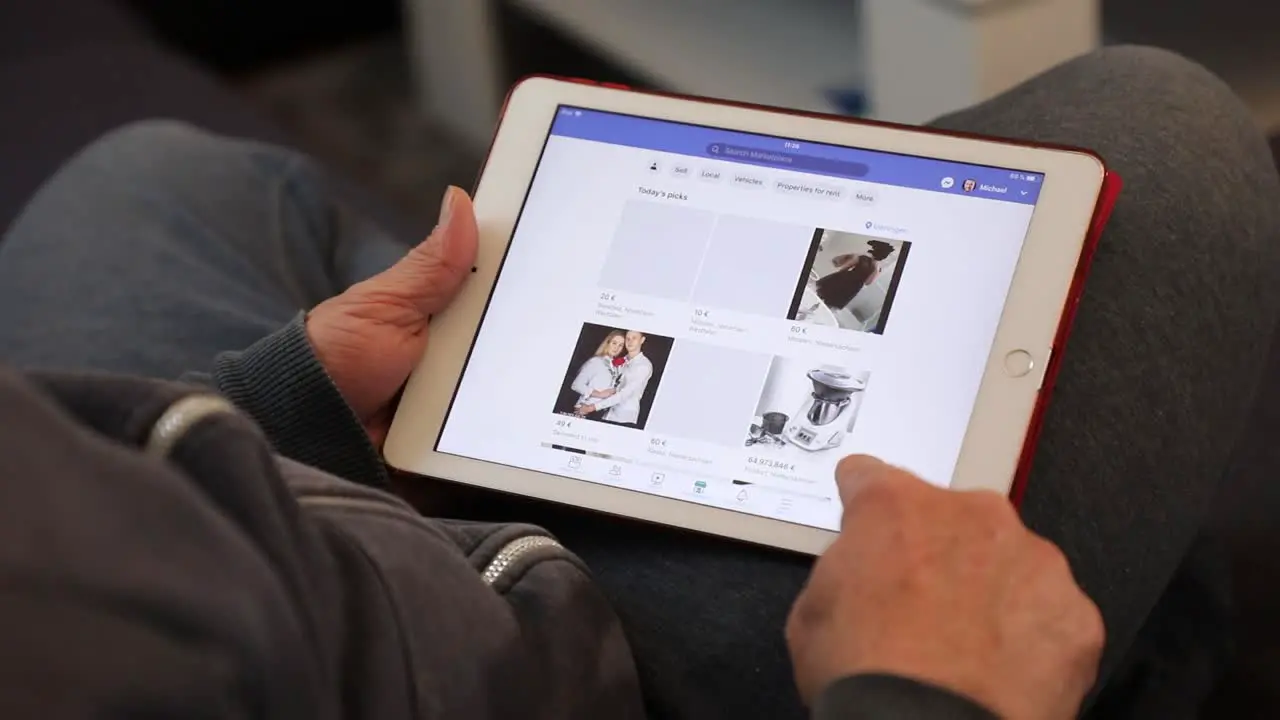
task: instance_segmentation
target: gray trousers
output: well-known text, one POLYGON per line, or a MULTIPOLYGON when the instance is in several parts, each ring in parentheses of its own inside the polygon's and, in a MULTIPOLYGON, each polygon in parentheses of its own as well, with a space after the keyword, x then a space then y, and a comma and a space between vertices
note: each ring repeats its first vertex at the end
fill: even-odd
MULTIPOLYGON (((1029 525, 1065 549, 1079 580, 1103 611, 1110 639, 1102 675, 1109 685, 1093 708, 1097 714, 1173 717, 1187 715, 1205 689, 1216 638, 1196 635, 1215 615, 1220 591, 1200 553, 1192 551, 1244 420, 1280 302, 1280 183, 1264 142, 1242 105, 1219 80, 1183 59, 1158 51, 1119 47, 1078 59, 982 105, 938 120, 937 127, 1090 147, 1101 152, 1126 181, 1125 191, 1099 248, 1042 437, 1023 511, 1029 525), (1148 649, 1159 646, 1161 666, 1153 672, 1148 649), (1137 677, 1165 689, 1145 696, 1137 677)), ((170 122, 146 122, 112 132, 76 156, 40 191, 0 244, 0 361, 23 366, 108 370, 170 378, 207 367, 216 352, 247 346, 323 299, 393 262, 415 238, 392 238, 345 210, 311 161, 281 149, 219 138, 170 122)), ((741 708, 743 717, 789 717, 797 712, 780 630, 809 564, 796 557, 616 521, 542 509, 531 519, 548 526, 587 561, 624 619, 656 715, 713 701, 718 709, 741 708)), ((520 506, 494 502, 489 514, 521 512, 520 506)))

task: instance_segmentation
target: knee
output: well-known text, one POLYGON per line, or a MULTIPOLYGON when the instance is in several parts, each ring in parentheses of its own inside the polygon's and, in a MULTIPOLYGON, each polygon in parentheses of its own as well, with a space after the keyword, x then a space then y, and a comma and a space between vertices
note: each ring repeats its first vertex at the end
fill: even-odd
POLYGON ((277 184, 283 180, 302 182, 317 172, 302 156, 289 150, 257 142, 221 136, 182 121, 167 119, 151 119, 133 122, 109 131, 85 147, 62 168, 57 179, 81 178, 109 192, 112 186, 134 189, 148 189, 165 196, 189 197, 193 194, 226 193, 236 188, 246 191, 277 184))
POLYGON ((174 152, 187 152, 208 142, 210 135, 196 126, 174 119, 155 118, 134 121, 110 130, 86 147, 86 153, 97 154, 122 155, 148 154, 165 155, 174 152))
MULTIPOLYGON (((1057 126, 1046 128, 1047 139, 1080 144, 1102 152, 1132 184, 1136 192, 1150 175, 1151 188, 1168 191, 1171 179, 1191 177, 1198 173, 1204 178, 1230 179, 1245 173, 1264 180, 1267 187, 1274 185, 1274 167, 1270 152, 1249 108, 1225 83, 1204 67, 1171 51, 1139 46, 1107 47, 1069 62, 1045 75, 1045 82, 1032 82, 1023 99, 1038 114, 1052 113, 1057 126)), ((1199 185, 1185 182, 1188 190, 1199 185)))
POLYGON ((194 126, 180 121, 164 119, 151 119, 132 122, 109 131, 89 144, 68 163, 67 170, 82 167, 107 171, 116 176, 127 176, 131 182, 149 178, 167 185, 181 175, 181 168, 190 168, 193 160, 207 162, 210 156, 216 156, 217 138, 194 126))
POLYGON ((1228 125, 1252 138, 1258 134, 1251 114, 1243 102, 1223 81, 1202 65, 1171 51, 1147 46, 1111 46, 1088 54, 1068 63, 1059 69, 1067 82, 1087 87, 1100 104, 1113 100, 1116 108, 1125 108, 1134 115, 1128 119, 1136 133, 1159 125, 1176 125, 1184 131, 1195 132, 1210 125, 1219 133, 1228 125))
MULTIPOLYGON (((320 188, 314 168, 296 153, 264 144, 218 136, 185 123, 169 120, 146 120, 116 128, 91 143, 66 162, 35 194, 14 225, 20 229, 34 223, 45 229, 67 222, 67 217, 91 215, 102 223, 134 223, 166 212, 168 217, 200 222, 206 228, 224 227, 250 216, 255 222, 287 212, 300 217, 299 223, 309 222, 314 208, 322 205, 313 188, 320 188)), ((120 233, 117 242, 128 242, 129 233, 120 233)), ((223 235, 234 238, 235 231, 223 235)))
POLYGON ((1185 86, 1195 92, 1230 93, 1225 84, 1203 66, 1175 52, 1160 48, 1136 45, 1120 45, 1106 47, 1082 56, 1066 65, 1082 75, 1106 78, 1120 89, 1149 90, 1171 90, 1185 86))

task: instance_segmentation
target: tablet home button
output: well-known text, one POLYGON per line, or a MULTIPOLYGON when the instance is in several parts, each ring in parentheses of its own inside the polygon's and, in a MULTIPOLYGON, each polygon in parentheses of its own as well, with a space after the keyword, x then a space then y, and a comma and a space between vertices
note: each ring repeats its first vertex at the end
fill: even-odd
POLYGON ((1012 377, 1019 378, 1027 375, 1035 368, 1035 363, 1030 353, 1024 350, 1015 350, 1008 353, 1004 360, 1004 366, 1007 374, 1012 377))

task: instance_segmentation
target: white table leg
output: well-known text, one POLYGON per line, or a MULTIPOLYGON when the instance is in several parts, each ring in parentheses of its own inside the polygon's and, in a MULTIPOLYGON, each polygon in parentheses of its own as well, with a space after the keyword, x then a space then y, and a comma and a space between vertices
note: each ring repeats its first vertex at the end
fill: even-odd
POLYGON ((478 147, 484 147, 490 140, 504 94, 501 69, 502 57, 494 22, 492 0, 406 0, 405 7, 411 53, 421 110, 466 141, 478 147))
POLYGON ((985 100, 1065 60, 1095 48, 1100 44, 1100 0, 862 0, 864 41, 867 51, 869 99, 873 118, 906 123, 923 123, 937 116, 985 100))

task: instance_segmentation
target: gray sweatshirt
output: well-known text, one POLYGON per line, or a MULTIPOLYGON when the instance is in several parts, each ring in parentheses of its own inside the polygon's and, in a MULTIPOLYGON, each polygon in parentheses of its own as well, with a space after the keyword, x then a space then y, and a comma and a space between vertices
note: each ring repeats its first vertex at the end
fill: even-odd
MULTIPOLYGON (((580 560, 538 527, 430 521, 384 490, 388 481, 378 453, 314 356, 300 319, 244 351, 221 355, 200 386, 107 376, 21 375, 0 368, 0 635, 0 717, 81 718, 470 718, 644 718, 647 713, 623 628, 580 560)), ((833 683, 814 706, 813 718, 990 718, 990 713, 951 693, 893 676, 859 676, 833 683)))

